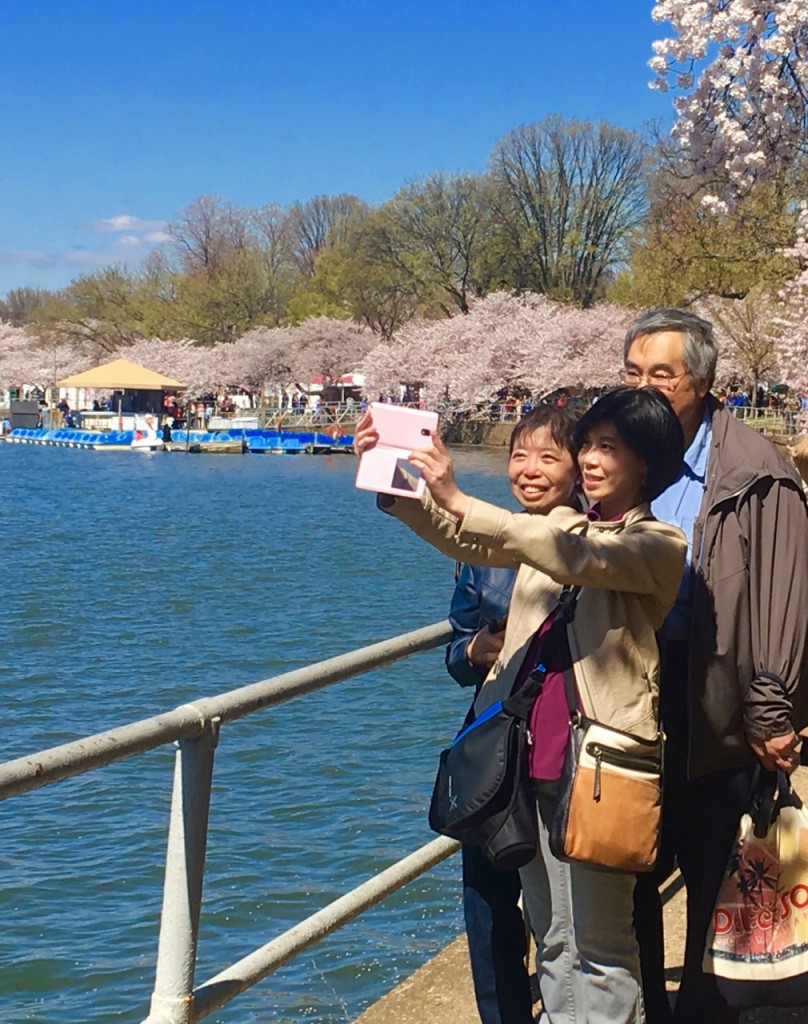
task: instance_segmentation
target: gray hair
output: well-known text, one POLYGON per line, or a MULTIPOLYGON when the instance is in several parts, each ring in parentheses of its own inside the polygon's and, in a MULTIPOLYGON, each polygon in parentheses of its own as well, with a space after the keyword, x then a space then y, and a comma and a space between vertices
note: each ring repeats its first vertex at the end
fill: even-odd
POLYGON ((667 330, 681 332, 684 336, 682 359, 687 372, 695 379, 704 380, 711 387, 714 381, 718 354, 718 348, 712 324, 708 321, 692 313, 683 310, 671 308, 656 308, 640 314, 632 323, 627 330, 624 343, 624 359, 627 358, 630 347, 637 337, 667 330))

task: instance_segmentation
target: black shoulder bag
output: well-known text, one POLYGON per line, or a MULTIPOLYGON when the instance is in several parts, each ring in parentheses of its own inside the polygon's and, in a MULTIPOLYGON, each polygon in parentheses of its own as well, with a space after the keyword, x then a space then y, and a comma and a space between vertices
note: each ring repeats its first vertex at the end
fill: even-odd
MULTIPOLYGON (((548 671, 544 663, 535 667, 519 688, 506 699, 496 703, 475 719, 466 722, 450 746, 441 752, 429 813, 429 824, 434 831, 480 849, 496 867, 509 870, 526 865, 536 854, 538 835, 536 803, 528 773, 529 718, 548 671)), ((543 663, 564 639, 567 622, 571 620, 579 588, 564 588, 559 603, 559 612, 542 645, 543 663)))

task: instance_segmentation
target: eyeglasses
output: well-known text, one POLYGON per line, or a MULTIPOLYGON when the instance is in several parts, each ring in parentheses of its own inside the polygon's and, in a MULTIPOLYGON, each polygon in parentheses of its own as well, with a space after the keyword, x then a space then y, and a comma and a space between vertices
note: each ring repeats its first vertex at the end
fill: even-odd
POLYGON ((634 368, 626 368, 620 372, 620 380, 626 385, 632 387, 639 387, 645 384, 657 390, 665 392, 671 392, 675 391, 679 381, 690 372, 685 370, 680 374, 674 375, 664 370, 656 371, 644 375, 634 368))

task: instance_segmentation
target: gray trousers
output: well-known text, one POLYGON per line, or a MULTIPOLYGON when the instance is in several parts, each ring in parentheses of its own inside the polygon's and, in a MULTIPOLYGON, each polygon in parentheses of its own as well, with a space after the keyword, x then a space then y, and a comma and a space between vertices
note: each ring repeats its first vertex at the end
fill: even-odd
POLYGON ((562 863, 550 853, 547 826, 554 806, 555 783, 541 783, 539 791, 539 847, 535 858, 520 871, 524 903, 537 946, 537 974, 544 1008, 539 1024, 644 1024, 638 948, 633 926, 633 894, 635 875, 603 871, 581 863, 562 863))

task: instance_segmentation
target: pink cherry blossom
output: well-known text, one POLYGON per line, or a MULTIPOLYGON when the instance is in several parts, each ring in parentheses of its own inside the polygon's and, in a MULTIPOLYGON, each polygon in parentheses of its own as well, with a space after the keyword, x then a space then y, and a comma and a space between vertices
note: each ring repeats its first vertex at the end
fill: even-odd
POLYGON ((439 320, 412 320, 390 342, 380 342, 360 364, 369 398, 381 394, 397 395, 402 384, 419 385, 427 405, 468 412, 495 401, 503 390, 520 390, 538 400, 563 387, 577 390, 617 385, 622 359, 622 339, 633 312, 604 303, 584 310, 555 303, 533 293, 518 297, 499 291, 477 301, 468 314, 439 320))
POLYGON ((651 13, 655 21, 669 23, 675 34, 653 43, 654 57, 648 62, 656 77, 651 86, 666 93, 671 87, 679 92, 674 102, 677 118, 673 133, 690 167, 703 179, 715 174, 718 194, 708 201, 716 212, 773 169, 787 166, 805 152, 808 98, 808 0, 658 0, 651 13))

